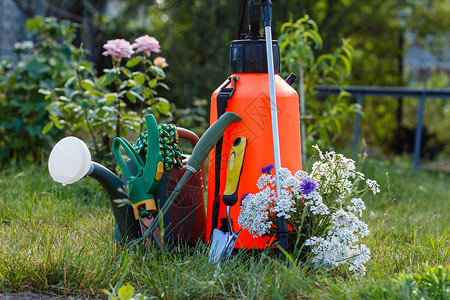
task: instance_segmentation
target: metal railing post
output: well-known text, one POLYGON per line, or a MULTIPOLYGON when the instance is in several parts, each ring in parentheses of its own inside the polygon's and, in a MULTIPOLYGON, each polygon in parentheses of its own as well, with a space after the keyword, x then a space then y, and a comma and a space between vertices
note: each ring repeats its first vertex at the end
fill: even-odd
POLYGON ((419 99, 419 102, 417 119, 415 135, 414 144, 414 153, 413 172, 416 173, 418 169, 420 157, 421 147, 422 134, 423 126, 422 121, 423 123, 423 117, 425 102, 426 96, 426 92, 424 89, 423 93, 419 99))
POLYGON ((421 146, 423 126, 423 117, 426 97, 427 95, 427 84, 428 78, 430 74, 430 70, 428 67, 425 74, 423 91, 422 92, 419 101, 417 118, 414 145, 414 150, 413 173, 417 173, 420 158, 421 146))
MULTIPOLYGON (((358 144, 359 140, 360 128, 360 122, 361 116, 360 111, 357 111, 355 115, 354 133, 352 149, 353 149, 353 156, 356 157, 357 153, 358 144)), ((357 101, 356 101, 362 112, 362 93, 357 93, 356 98, 357 101)))

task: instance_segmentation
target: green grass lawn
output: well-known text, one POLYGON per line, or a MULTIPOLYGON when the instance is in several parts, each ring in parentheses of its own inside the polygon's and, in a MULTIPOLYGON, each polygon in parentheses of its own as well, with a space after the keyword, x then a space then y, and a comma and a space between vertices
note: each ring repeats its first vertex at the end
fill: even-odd
POLYGON ((269 298, 392 299, 417 299, 423 298, 449 299, 450 233, 450 178, 448 174, 425 172, 414 175, 406 168, 368 161, 362 169, 367 177, 376 179, 381 184, 381 194, 365 198, 367 208, 363 217, 372 232, 365 242, 372 252, 372 259, 367 265, 367 277, 356 279, 349 277, 345 269, 324 273, 312 269, 310 264, 294 265, 282 262, 271 252, 252 254, 241 252, 234 255, 221 269, 208 263, 208 245, 200 244, 189 248, 179 245, 164 254, 157 249, 126 249, 112 240, 114 222, 108 200, 97 183, 89 178, 65 187, 52 181, 45 167, 14 168, 0 171, 0 293, 30 291, 63 295, 105 296, 104 291, 129 283, 139 292, 160 298, 176 299, 195 298, 244 298, 265 299, 269 298), (434 267, 440 265, 444 268, 427 269, 424 264, 434 267))

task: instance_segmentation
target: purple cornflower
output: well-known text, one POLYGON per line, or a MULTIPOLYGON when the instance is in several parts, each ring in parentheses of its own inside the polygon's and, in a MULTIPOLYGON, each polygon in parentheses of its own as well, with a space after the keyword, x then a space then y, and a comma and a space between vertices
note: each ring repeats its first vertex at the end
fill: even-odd
POLYGON ((261 171, 263 173, 267 173, 274 169, 274 166, 271 164, 269 164, 269 165, 262 168, 261 171))
POLYGON ((246 193, 241 197, 240 202, 240 206, 242 206, 242 204, 243 200, 251 193, 246 193))
POLYGON ((315 187, 316 189, 316 184, 313 179, 309 178, 304 179, 300 186, 300 189, 304 195, 307 195, 314 191, 315 187))

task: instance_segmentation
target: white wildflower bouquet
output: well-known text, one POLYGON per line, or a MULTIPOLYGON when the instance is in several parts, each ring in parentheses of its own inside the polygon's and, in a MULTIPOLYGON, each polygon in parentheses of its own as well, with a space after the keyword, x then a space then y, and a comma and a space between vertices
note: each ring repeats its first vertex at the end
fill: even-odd
POLYGON ((374 180, 366 179, 364 175, 356 170, 354 161, 334 152, 323 153, 318 147, 314 146, 318 151, 320 159, 313 164, 311 173, 299 170, 293 174, 286 168, 280 168, 280 176, 281 194, 277 197, 275 187, 275 178, 272 165, 262 168, 262 174, 257 183, 259 189, 257 193, 243 195, 241 203, 241 211, 238 222, 241 227, 246 228, 256 236, 265 236, 276 238, 277 233, 276 222, 276 216, 284 216, 288 225, 288 238, 289 244, 288 251, 297 251, 301 258, 311 257, 315 266, 327 269, 332 269, 345 264, 355 276, 362 276, 366 273, 364 264, 370 259, 370 249, 359 241, 370 233, 366 223, 360 220, 365 207, 362 197, 368 190, 375 194, 379 192, 379 186, 374 180))

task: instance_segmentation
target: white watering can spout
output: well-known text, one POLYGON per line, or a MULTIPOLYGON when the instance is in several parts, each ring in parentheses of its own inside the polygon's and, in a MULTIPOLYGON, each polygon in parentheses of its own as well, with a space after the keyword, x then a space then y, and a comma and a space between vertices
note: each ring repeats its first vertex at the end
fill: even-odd
POLYGON ((48 165, 49 172, 54 181, 58 182, 64 185, 73 183, 79 180, 85 176, 91 173, 94 167, 91 161, 91 154, 85 142, 73 136, 69 136, 59 141, 53 148, 49 156, 48 165))

